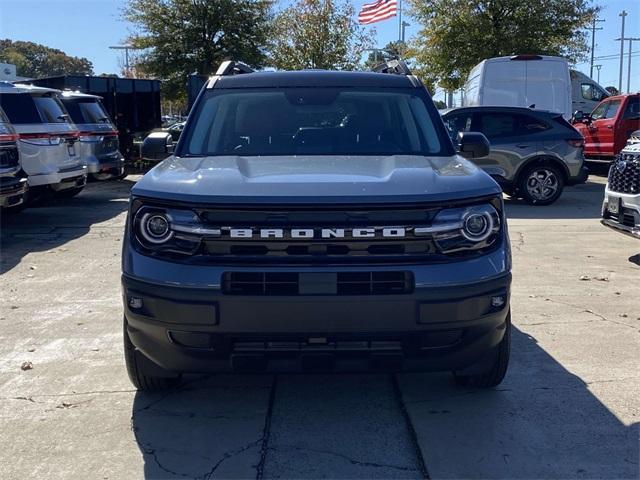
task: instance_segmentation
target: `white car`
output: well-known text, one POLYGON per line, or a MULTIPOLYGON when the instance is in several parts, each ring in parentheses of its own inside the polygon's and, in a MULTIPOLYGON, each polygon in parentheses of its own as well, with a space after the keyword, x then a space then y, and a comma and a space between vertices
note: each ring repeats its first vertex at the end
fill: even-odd
POLYGON ((27 174, 30 196, 40 190, 49 189, 61 196, 73 196, 80 192, 86 183, 87 168, 77 146, 79 133, 59 99, 60 91, 47 88, 0 82, 0 104, 19 136, 19 143, 22 170, 27 174))
POLYGON ((612 164, 609 173, 602 210, 602 223, 607 226, 640 239, 640 143, 627 145, 612 164))

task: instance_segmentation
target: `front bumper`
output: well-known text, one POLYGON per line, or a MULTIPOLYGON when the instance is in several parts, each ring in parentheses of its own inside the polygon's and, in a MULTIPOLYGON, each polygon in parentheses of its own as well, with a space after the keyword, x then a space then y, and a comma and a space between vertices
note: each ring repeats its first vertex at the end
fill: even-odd
POLYGON ((17 206, 23 203, 25 194, 27 190, 27 178, 11 177, 0 177, 0 207, 12 207, 17 206))
MULTIPOLYGON (((411 294, 395 295, 326 296, 322 295, 266 296, 225 295, 220 288, 196 288, 154 284, 123 275, 123 296, 128 335, 137 349, 153 362, 169 371, 199 373, 227 371, 298 371, 316 370, 359 371, 377 370, 428 371, 486 368, 482 361, 504 336, 509 306, 511 274, 505 273, 493 278, 463 285, 417 286, 411 294), (491 297, 503 297, 504 304, 493 307, 491 297), (131 308, 131 302, 142 302, 139 306, 131 308)), ((414 274, 419 270, 430 266, 413 266, 414 274)))
POLYGON ((601 214, 602 218, 601 223, 608 227, 636 238, 640 238, 640 194, 624 194, 611 191, 607 184, 601 214), (609 203, 614 199, 619 199, 619 213, 613 214, 609 209, 609 203))

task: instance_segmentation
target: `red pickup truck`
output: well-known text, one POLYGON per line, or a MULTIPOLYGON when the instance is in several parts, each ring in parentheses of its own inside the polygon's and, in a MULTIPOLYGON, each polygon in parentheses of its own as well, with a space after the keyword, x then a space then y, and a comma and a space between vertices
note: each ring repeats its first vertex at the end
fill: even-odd
POLYGON ((583 136, 585 140, 584 152, 585 158, 589 161, 611 162, 624 147, 628 139, 633 131, 640 129, 640 93, 621 95, 608 97, 596 106, 589 116, 577 111, 573 119, 574 126, 583 136))

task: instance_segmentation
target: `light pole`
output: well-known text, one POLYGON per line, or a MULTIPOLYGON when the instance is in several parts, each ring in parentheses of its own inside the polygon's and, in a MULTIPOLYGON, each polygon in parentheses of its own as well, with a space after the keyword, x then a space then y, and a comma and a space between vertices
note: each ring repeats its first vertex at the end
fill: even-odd
POLYGON ((410 26, 411 25, 407 22, 405 21, 402 21, 401 26, 402 30, 401 37, 401 42, 404 43, 405 43, 405 35, 406 27, 410 26))
POLYGON ((602 66, 601 64, 597 64, 599 65, 594 65, 594 66, 597 70, 597 82, 599 85, 600 81, 600 70, 602 66))

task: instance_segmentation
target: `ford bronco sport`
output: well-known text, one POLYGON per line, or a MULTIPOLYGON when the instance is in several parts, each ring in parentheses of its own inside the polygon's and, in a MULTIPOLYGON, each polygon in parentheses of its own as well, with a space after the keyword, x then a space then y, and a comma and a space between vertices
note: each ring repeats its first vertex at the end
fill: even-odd
POLYGON ((498 385, 505 375, 509 358, 511 257, 500 186, 485 173, 461 156, 486 156, 489 141, 480 133, 461 132, 456 150, 424 85, 397 60, 370 72, 301 71, 291 72, 254 72, 242 63, 224 62, 200 93, 174 153, 146 174, 132 189, 123 247, 124 347, 129 377, 138 389, 168 388, 183 373, 267 371, 408 371, 451 370, 459 384, 486 387, 498 385))

